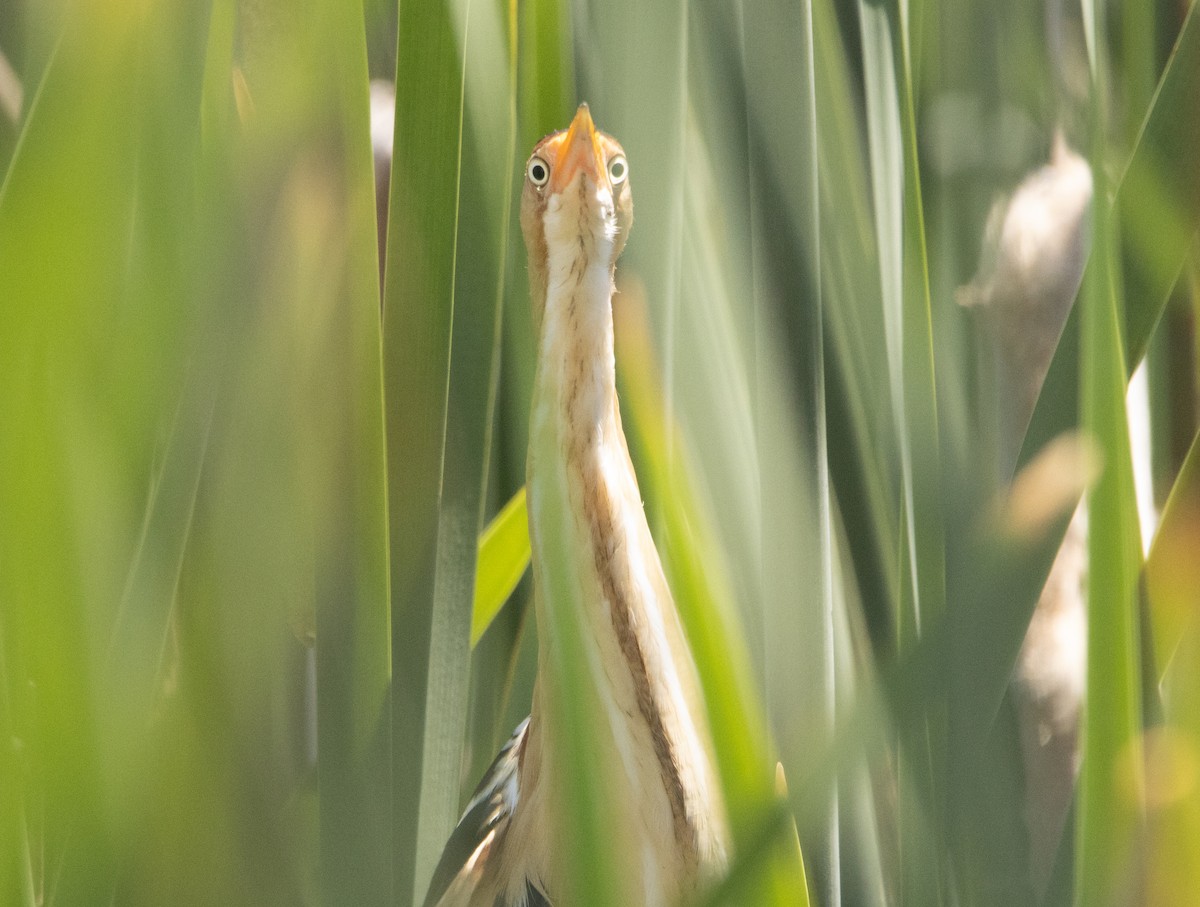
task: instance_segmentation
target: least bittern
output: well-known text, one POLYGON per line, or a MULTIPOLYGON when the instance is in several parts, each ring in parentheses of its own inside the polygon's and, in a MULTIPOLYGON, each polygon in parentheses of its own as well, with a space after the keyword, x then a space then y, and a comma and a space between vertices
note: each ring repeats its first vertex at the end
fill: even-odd
MULTIPOLYGON (((609 848, 620 870, 613 902, 632 905, 672 905, 724 864, 726 836, 722 802, 713 776, 708 728, 700 702, 696 672, 649 528, 623 431, 616 393, 613 306, 615 263, 626 242, 632 219, 629 167, 620 144, 596 130, 586 104, 581 104, 569 128, 539 141, 527 163, 521 209, 538 346, 527 475, 535 602, 539 627, 545 628, 552 608, 575 607, 596 699, 604 706, 597 717, 595 764, 612 778, 605 804, 622 840, 586 843, 609 848), (570 588, 569 603, 554 600, 547 590, 570 588)), ((505 745, 469 803, 437 866, 426 904, 447 907, 519 907, 565 903, 564 848, 572 822, 559 802, 562 758, 555 745, 561 734, 546 703, 559 684, 543 632, 532 714, 505 745)))

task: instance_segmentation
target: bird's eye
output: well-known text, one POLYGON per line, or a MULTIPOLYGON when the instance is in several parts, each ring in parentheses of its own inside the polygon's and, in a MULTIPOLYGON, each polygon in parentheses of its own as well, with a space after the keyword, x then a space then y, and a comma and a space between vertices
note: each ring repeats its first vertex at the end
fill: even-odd
POLYGON ((531 183, 538 187, 542 187, 548 182, 550 174, 549 164, 540 157, 534 156, 530 160, 527 166, 527 176, 531 183))
POLYGON ((618 154, 611 158, 608 163, 608 175, 613 186, 620 185, 627 177, 627 165, 625 157, 618 154))

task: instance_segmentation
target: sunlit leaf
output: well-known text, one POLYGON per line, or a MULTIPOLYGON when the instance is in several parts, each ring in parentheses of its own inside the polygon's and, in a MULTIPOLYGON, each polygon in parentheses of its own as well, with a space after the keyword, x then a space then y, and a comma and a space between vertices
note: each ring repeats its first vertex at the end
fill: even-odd
POLYGON ((510 596, 527 569, 530 558, 530 547, 525 492, 523 487, 489 524, 480 537, 472 620, 472 645, 476 644, 510 596))

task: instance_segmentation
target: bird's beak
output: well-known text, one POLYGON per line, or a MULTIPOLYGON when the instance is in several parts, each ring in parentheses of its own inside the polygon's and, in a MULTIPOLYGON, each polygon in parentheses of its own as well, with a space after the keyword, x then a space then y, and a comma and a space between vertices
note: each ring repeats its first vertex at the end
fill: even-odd
POLYGON ((604 171, 604 160, 599 138, 586 103, 582 103, 579 107, 563 141, 559 148, 557 158, 552 169, 551 191, 557 193, 569 186, 580 168, 598 185, 601 181, 601 175, 604 171))

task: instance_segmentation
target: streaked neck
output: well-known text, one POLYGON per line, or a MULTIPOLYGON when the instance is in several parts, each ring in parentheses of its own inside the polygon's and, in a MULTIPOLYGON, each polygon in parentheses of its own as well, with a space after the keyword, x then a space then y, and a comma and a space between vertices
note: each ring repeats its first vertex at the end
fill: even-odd
MULTIPOLYGON (((569 535, 574 583, 578 581, 584 634, 595 644, 600 657, 592 667, 631 804, 647 833, 645 846, 654 852, 649 864, 661 865, 663 878, 646 884, 670 899, 702 863, 718 862, 723 856, 718 834, 707 818, 715 803, 707 758, 692 713, 695 697, 694 668, 683 644, 677 617, 647 525, 636 480, 627 451, 616 400, 612 310, 611 231, 601 226, 578 237, 579 213, 565 206, 549 209, 545 215, 549 264, 531 434, 529 487, 535 563, 545 569, 546 539, 539 535, 552 526, 569 535)), ((541 597, 538 608, 562 607, 541 597)))

